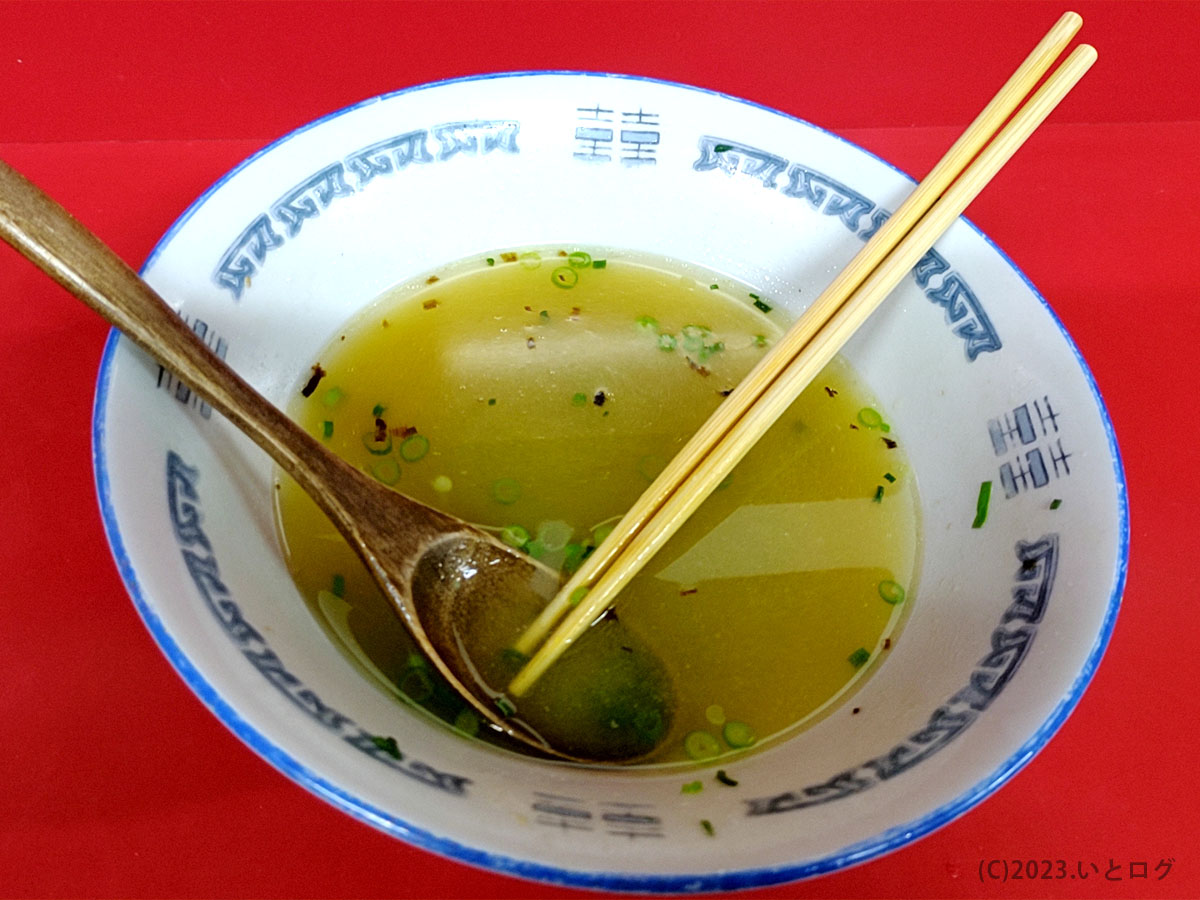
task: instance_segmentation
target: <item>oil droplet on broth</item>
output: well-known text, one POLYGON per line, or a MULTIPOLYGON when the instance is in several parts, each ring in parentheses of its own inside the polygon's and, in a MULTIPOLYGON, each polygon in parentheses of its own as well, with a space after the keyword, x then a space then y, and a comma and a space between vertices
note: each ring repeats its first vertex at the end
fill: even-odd
MULTIPOLYGON (((318 358, 327 377, 313 397, 296 397, 288 412, 338 453, 368 472, 380 467, 402 492, 486 528, 551 567, 572 571, 675 453, 789 324, 778 305, 750 288, 691 266, 635 254, 590 252, 569 289, 551 281, 549 273, 563 263, 556 250, 540 249, 541 266, 511 265, 500 252, 460 262, 392 290, 348 324, 318 358), (387 455, 372 454, 365 438, 382 421, 393 444, 387 455), (420 458, 407 460, 397 449, 416 434, 422 437, 420 458), (318 399, 336 387, 333 406, 318 399)), ((872 672, 895 643, 912 597, 919 536, 916 487, 895 429, 886 438, 855 418, 860 410, 880 408, 846 363, 839 358, 797 401, 618 599, 617 616, 594 628, 519 702, 582 732, 603 727, 602 708, 580 685, 603 684, 601 660, 633 656, 660 661, 650 674, 618 665, 614 675, 660 685, 637 701, 615 700, 632 732, 655 733, 653 707, 661 712, 663 738, 649 762, 688 762, 684 737, 707 731, 721 754, 736 752, 707 712, 718 706, 728 721, 747 724, 758 745, 832 709, 872 672), (903 603, 881 598, 882 584, 903 586, 903 603)), ((338 576, 348 608, 345 627, 330 632, 360 662, 366 658, 394 687, 414 679, 422 696, 408 698, 450 724, 463 722, 463 703, 449 690, 415 675, 411 642, 357 560, 298 488, 286 481, 278 493, 278 516, 293 576, 321 621, 329 625, 314 598, 338 576)), ((490 609, 471 639, 491 646, 480 654, 500 682, 520 663, 505 649, 524 621, 501 624, 490 609)))

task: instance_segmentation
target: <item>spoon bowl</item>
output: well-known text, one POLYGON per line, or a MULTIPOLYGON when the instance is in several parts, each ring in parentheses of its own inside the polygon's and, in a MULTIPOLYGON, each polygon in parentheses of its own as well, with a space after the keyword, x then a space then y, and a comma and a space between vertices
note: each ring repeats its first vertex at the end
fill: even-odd
MULTIPOLYGON (((245 382, 185 324, 166 302, 106 245, 51 198, 9 166, 0 161, 0 237, 161 362, 256 443, 311 496, 365 564, 419 647, 450 685, 493 727, 538 753, 578 761, 597 761, 591 747, 576 742, 569 753, 557 747, 551 728, 530 726, 478 672, 461 637, 468 619, 487 616, 497 603, 521 595, 532 611, 554 594, 559 582, 557 574, 481 530, 404 495, 372 479, 330 452, 245 382)), ((608 750, 600 755, 615 762, 608 750)))

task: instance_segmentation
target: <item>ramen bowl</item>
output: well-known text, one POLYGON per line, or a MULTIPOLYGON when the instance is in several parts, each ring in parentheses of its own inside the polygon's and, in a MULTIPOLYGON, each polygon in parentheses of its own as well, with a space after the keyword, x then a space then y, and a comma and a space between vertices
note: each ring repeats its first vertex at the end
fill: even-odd
MULTIPOLYGON (((533 879, 611 890, 680 893, 757 886, 818 875, 895 850, 948 822, 991 794, 1047 742, 1081 697, 1111 635, 1124 578, 1128 532, 1124 481, 1112 427, 1085 363, 1046 302, 1004 254, 965 219, 955 224, 843 351, 904 440, 919 487, 922 546, 904 633, 849 702, 758 752, 688 768, 587 767, 539 759, 464 737, 383 691, 332 645, 290 578, 273 520, 273 463, 176 379, 114 333, 102 359, 94 422, 96 472, 106 532, 132 599, 166 656, 202 701, 255 752, 326 802, 397 838, 466 863, 533 879)), ((344 109, 288 135, 240 165, 192 204, 152 252, 143 274, 211 347, 271 400, 283 406, 336 328, 384 291, 445 262, 508 248, 559 244, 625 248, 704 266, 770 293, 786 317, 799 314, 911 190, 909 178, 834 134, 758 105, 694 88, 633 77, 576 73, 524 73, 463 79, 408 89, 344 109)))

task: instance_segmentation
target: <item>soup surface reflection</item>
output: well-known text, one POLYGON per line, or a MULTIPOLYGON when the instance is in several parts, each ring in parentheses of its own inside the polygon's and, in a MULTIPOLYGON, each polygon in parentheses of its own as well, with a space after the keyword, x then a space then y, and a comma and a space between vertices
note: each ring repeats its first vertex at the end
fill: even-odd
MULTIPOLYGON (((552 248, 498 253, 458 262, 390 291, 344 326, 304 374, 288 412, 338 454, 397 490, 488 529, 558 570, 572 571, 790 323, 771 296, 689 265, 624 252, 552 248)), ((839 359, 830 365, 621 595, 615 609, 622 628, 659 657, 672 685, 669 731, 647 762, 672 763, 714 758, 758 747, 830 711, 887 658, 908 608, 920 542, 916 488, 899 435, 847 363, 839 359)), ((292 575, 317 618, 366 676, 470 736, 488 732, 424 661, 361 564, 308 498, 283 477, 276 492, 279 528, 292 575)), ((522 703, 553 696, 556 663, 522 703)), ((507 623, 496 647, 510 643, 522 623, 507 623)))

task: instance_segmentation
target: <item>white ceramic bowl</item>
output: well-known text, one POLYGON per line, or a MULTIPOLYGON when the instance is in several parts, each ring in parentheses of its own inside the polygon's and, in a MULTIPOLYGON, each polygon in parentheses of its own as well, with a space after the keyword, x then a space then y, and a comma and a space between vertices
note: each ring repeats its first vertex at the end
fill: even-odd
MULTIPOLYGON (((299 597, 281 558, 272 522, 269 459, 115 334, 102 360, 94 422, 96 470, 104 521, 122 576, 157 642, 200 699, 258 754, 322 798, 389 834, 463 861, 526 877, 583 886, 644 891, 712 890, 761 885, 819 874, 896 849, 954 818, 995 790, 1048 741, 1081 696, 1112 632, 1127 562, 1126 494, 1112 427, 1084 362, 1050 309, 1013 263, 965 220, 957 223, 845 351, 904 435, 921 492, 925 542, 918 591, 903 638, 853 703, 780 745, 737 762, 738 787, 681 795, 681 772, 596 771, 524 758, 460 738, 391 701, 333 649, 299 597), (971 528, 980 483, 996 485, 985 527, 971 528), (404 758, 396 761, 369 739, 394 734, 404 758)), ((911 187, 911 180, 855 146, 803 122, 745 101, 683 86, 609 74, 532 73, 479 77, 413 88, 339 111, 276 142, 218 182, 179 219, 146 262, 144 274, 237 370, 278 404, 338 324, 385 289, 438 264, 498 248, 559 242, 642 250, 703 264, 784 298, 813 298, 911 187)))

